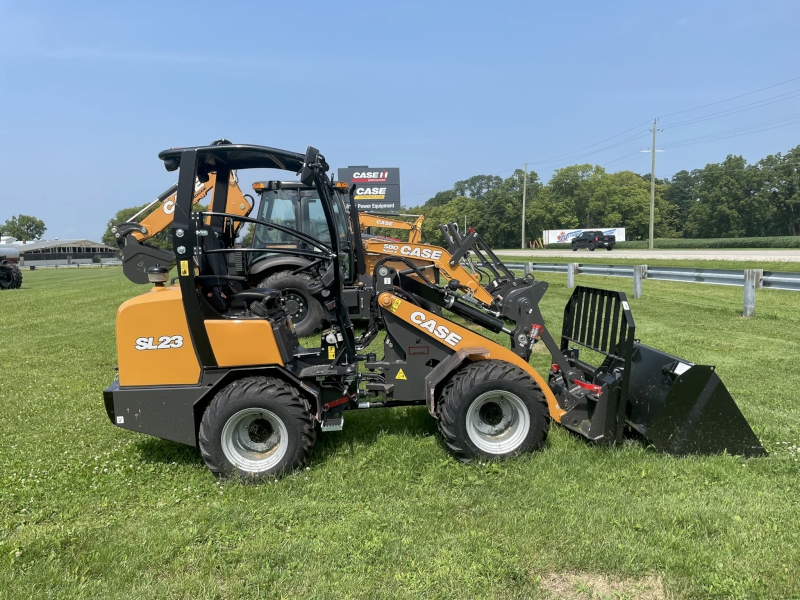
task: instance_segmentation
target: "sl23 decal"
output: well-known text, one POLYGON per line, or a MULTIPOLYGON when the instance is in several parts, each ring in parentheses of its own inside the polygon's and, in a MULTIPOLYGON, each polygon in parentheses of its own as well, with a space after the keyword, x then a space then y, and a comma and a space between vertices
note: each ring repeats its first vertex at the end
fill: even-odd
POLYGON ((140 337, 135 340, 135 349, 140 351, 145 350, 172 349, 183 347, 183 336, 162 336, 158 338, 158 342, 156 345, 154 337, 140 337))

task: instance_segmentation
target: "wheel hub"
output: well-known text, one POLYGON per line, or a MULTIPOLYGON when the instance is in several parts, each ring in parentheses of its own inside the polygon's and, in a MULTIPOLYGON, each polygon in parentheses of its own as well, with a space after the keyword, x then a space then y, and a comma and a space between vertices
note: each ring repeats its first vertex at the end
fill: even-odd
POLYGON ((236 468, 249 473, 259 473, 274 467, 281 461, 288 449, 288 432, 282 420, 269 410, 253 408, 240 411, 227 420, 221 434, 222 449, 226 457, 236 468))
POLYGON ((470 439, 479 449, 489 454, 506 454, 512 452, 522 445, 530 430, 530 415, 523 401, 515 394, 503 391, 491 391, 480 395, 471 404, 467 414, 466 421, 467 432, 470 439))
POLYGON ((304 298, 296 292, 289 291, 284 293, 286 310, 293 319, 298 322, 303 320, 307 313, 307 306, 304 298))

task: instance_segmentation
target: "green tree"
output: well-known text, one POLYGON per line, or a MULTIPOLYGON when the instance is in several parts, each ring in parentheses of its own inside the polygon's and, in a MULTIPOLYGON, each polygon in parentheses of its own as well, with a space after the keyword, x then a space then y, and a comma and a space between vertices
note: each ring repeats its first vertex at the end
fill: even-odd
POLYGON ((602 167, 584 164, 571 166, 556 170, 548 184, 549 185, 552 202, 564 204, 558 212, 574 215, 577 220, 577 226, 585 228, 603 226, 591 212, 591 200, 595 192, 598 183, 605 171, 602 167))
POLYGON ((446 204, 458 196, 455 190, 451 190, 441 191, 436 193, 434 197, 430 198, 423 206, 430 207, 435 207, 442 206, 446 204))
POLYGON ((773 219, 774 209, 765 195, 755 193, 761 189, 758 168, 747 165, 743 157, 729 155, 723 163, 708 165, 698 173, 698 181, 696 189, 697 202, 691 207, 685 227, 686 237, 746 237, 767 235, 773 219))
POLYGON ((465 196, 475 198, 480 198, 484 197, 496 187, 500 186, 504 182, 501 177, 494 175, 477 175, 465 180, 456 182, 453 189, 458 196, 465 196))
POLYGON ((41 239, 46 229, 45 222, 32 216, 20 214, 9 219, 0 227, 0 232, 2 235, 11 236, 20 240, 24 240, 28 241, 41 239))
MULTIPOLYGON (((626 236, 630 239, 645 239, 649 238, 650 183, 631 171, 623 171, 611 174, 604 174, 598 178, 589 206, 589 210, 598 226, 615 227, 626 227, 626 236)), ((654 211, 654 237, 674 237, 674 208, 661 197, 664 187, 663 183, 656 187, 656 193, 654 211)))
POLYGON ((683 231, 684 225, 688 219, 689 212, 696 201, 696 192, 697 180, 699 171, 695 170, 691 172, 683 170, 675 174, 664 191, 663 198, 677 209, 677 220, 675 229, 679 232, 683 231))
POLYGON ((773 211, 773 224, 771 233, 775 235, 800 235, 800 145, 785 154, 770 155, 760 161, 758 165, 763 183, 759 194, 768 200, 773 211))

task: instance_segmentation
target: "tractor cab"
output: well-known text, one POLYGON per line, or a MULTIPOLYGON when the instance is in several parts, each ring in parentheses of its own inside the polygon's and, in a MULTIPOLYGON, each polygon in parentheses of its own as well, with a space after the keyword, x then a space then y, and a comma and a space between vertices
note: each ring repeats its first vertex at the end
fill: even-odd
MULTIPOLYGON (((252 254, 249 261, 249 272, 260 272, 260 262, 274 260, 277 254, 269 251, 276 248, 290 249, 294 248, 315 251, 314 247, 305 244, 294 235, 274 229, 263 224, 267 222, 280 224, 291 230, 309 235, 325 243, 331 244, 331 237, 319 193, 315 187, 306 185, 298 181, 261 181, 253 184, 253 189, 261 196, 257 215, 262 224, 254 224, 253 248, 263 248, 267 251, 252 254)), ((347 206, 342 194, 347 195, 346 183, 343 189, 338 184, 331 187, 333 202, 331 206, 341 249, 346 256, 341 256, 341 266, 343 270, 345 284, 351 284, 355 268, 353 254, 347 251, 353 246, 353 232, 347 216, 347 206)))

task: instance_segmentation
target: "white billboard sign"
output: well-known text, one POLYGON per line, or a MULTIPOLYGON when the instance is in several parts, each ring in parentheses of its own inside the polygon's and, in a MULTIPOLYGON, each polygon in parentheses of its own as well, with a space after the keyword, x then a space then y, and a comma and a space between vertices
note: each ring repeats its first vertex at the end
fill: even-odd
POLYGON ((579 235, 586 230, 594 231, 596 230, 601 231, 606 235, 614 235, 617 242, 625 241, 625 227, 611 228, 597 228, 544 230, 542 236, 542 240, 544 244, 562 243, 570 243, 573 238, 579 235))

